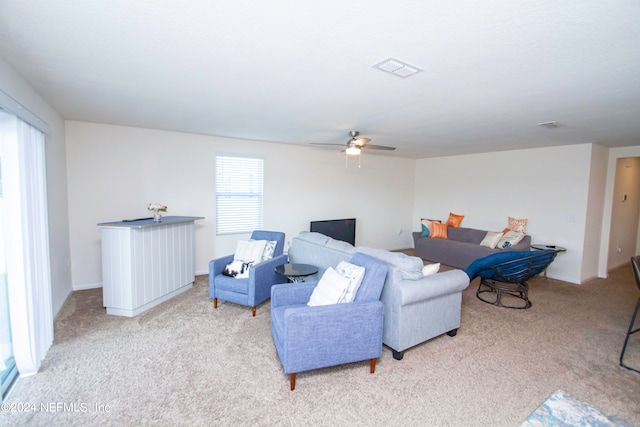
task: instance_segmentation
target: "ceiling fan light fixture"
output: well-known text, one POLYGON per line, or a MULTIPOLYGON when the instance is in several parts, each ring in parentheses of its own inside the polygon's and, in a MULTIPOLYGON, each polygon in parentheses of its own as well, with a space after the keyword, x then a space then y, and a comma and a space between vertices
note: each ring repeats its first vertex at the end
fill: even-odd
POLYGON ((361 152, 361 148, 354 143, 355 142, 350 142, 348 146, 345 151, 347 155, 359 155, 361 152))

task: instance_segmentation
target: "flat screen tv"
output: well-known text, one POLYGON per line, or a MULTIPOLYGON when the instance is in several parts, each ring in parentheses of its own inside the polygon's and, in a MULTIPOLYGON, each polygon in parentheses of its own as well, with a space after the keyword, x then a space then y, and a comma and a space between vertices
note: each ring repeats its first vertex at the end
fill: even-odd
POLYGON ((338 240, 347 242, 355 246, 355 242, 356 218, 351 218, 349 219, 338 219, 334 220, 312 221, 310 223, 310 231, 314 232, 318 232, 338 240))

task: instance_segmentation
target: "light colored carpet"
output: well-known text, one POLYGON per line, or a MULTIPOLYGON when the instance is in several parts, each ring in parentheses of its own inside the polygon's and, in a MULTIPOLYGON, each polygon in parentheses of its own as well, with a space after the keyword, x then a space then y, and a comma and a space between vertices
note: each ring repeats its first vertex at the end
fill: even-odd
MULTIPOLYGON (((638 295, 630 266, 613 271, 608 280, 596 280, 581 286, 539 278, 531 282, 532 309, 512 310, 491 306, 476 299, 477 278, 463 294, 462 325, 456 337, 441 336, 407 351, 402 361, 395 361, 386 346, 372 376, 368 361, 298 374, 296 390, 291 392, 271 338, 269 301, 258 307, 256 318, 251 317, 249 308, 222 302, 215 311, 208 296, 207 276, 198 277, 193 289, 132 319, 104 314, 100 289, 73 292, 55 323, 55 341, 37 375, 20 379, 6 404, 34 404, 34 411, 0 413, 0 425, 111 425, 118 426, 213 425, 348 426, 431 425, 464 426, 518 426, 557 388, 612 415, 640 426, 640 375, 618 366, 618 357, 638 295)), ((640 367, 640 335, 630 341, 627 362, 640 367)))

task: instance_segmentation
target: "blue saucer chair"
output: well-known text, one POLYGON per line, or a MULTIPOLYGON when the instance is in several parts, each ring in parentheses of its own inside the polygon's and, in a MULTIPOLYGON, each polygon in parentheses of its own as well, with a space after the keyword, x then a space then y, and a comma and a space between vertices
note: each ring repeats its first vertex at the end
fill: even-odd
POLYGON ((557 250, 534 250, 530 251, 506 251, 493 254, 477 259, 464 270, 472 281, 476 276, 481 278, 476 295, 481 301, 501 307, 521 309, 526 309, 532 306, 528 296, 528 280, 546 271, 557 255, 557 250), (503 301, 503 296, 508 297, 503 301))

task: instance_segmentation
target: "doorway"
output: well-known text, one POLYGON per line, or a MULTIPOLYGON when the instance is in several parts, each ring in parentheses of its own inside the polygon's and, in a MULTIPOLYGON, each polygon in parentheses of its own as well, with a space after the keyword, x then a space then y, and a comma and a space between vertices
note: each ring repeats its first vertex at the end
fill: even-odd
POLYGON ((617 158, 616 164, 611 217, 611 225, 609 238, 607 271, 629 263, 630 257, 637 255, 640 212, 640 157, 617 158))

